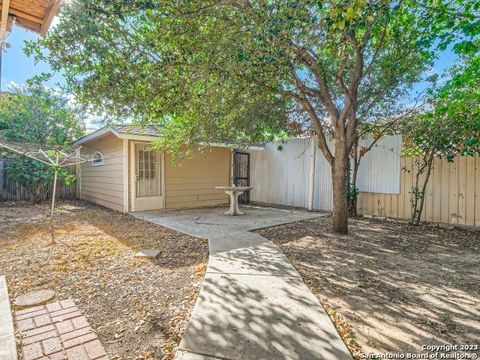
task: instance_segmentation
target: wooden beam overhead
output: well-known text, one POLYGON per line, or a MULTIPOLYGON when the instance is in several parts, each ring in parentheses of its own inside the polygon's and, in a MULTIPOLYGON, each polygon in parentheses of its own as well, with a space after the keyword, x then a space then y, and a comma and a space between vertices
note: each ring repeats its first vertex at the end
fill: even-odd
POLYGON ((37 23, 35 23, 25 19, 18 19, 17 17, 16 25, 35 32, 39 33, 41 25, 37 23))
POLYGON ((17 25, 41 34, 43 36, 46 34, 54 18, 58 12, 61 5, 61 0, 0 0, 0 8, 1 12, 0 21, 0 41, 3 40, 9 31, 9 25, 11 25, 11 20, 15 18, 17 25))
MULTIPOLYGON (((34 15, 29 14, 12 6, 11 6, 9 10, 9 13, 16 16, 17 18, 24 19, 29 21, 40 25, 43 23, 43 19, 38 17, 34 15)), ((0 10, 1 8, 3 14, 3 6, 0 6, 0 10)))
POLYGON ((54 17, 57 13, 59 9, 61 4, 61 0, 52 0, 49 6, 46 11, 46 13, 41 26, 40 35, 44 36, 48 30, 52 22, 54 17))
POLYGON ((4 40, 7 32, 7 28, 9 12, 10 4, 10 0, 2 0, 2 4, 0 30, 0 43, 3 43, 4 40))

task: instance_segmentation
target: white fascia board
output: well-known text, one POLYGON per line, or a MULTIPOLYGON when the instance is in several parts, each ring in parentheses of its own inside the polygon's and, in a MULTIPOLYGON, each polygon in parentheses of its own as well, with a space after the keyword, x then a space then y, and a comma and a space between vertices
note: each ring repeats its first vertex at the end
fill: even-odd
POLYGON ((82 137, 75 142, 74 141, 74 145, 80 145, 86 143, 104 135, 108 133, 111 133, 116 136, 119 137, 120 134, 114 129, 110 127, 104 127, 89 134, 82 137))

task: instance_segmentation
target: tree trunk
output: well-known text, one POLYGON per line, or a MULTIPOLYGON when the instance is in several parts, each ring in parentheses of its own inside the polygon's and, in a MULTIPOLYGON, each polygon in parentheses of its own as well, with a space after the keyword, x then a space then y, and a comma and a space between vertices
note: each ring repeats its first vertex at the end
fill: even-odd
MULTIPOLYGON (((348 209, 349 217, 353 217, 353 218, 357 217, 357 205, 358 193, 356 185, 358 172, 360 161, 358 151, 358 139, 354 145, 353 150, 354 148, 353 167, 353 171, 349 179, 350 186, 349 190, 348 205, 348 209)), ((350 163, 349 166, 350 169, 350 163)))
POLYGON ((432 150, 428 155, 423 166, 419 171, 416 176, 416 183, 414 193, 414 206, 412 210, 412 215, 411 224, 418 226, 420 223, 422 214, 424 206, 426 189, 428 184, 429 179, 432 171, 432 167, 434 158, 434 151, 432 150), (426 170, 426 175, 423 182, 421 189, 419 187, 419 181, 420 175, 424 173, 426 170))
POLYGON ((43 186, 35 186, 30 189, 31 199, 32 203, 35 204, 39 204, 42 200, 42 194, 43 186))
POLYGON ((348 176, 347 172, 348 168, 348 153, 344 141, 337 139, 335 143, 335 159, 332 168, 333 199, 333 209, 332 228, 334 232, 342 234, 348 234, 348 176))

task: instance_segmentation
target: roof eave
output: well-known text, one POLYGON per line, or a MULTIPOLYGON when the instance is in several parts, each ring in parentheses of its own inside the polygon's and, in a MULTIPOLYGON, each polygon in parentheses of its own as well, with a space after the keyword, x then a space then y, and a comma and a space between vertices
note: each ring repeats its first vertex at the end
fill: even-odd
MULTIPOLYGON (((112 127, 104 127, 89 134, 84 136, 76 141, 75 141, 74 145, 81 145, 93 141, 106 135, 110 133, 120 139, 124 139, 138 141, 153 141, 159 138, 161 136, 146 135, 130 134, 126 133, 122 133, 118 131, 112 127)), ((217 147, 230 148, 237 148, 242 147, 238 144, 232 143, 225 143, 219 142, 217 143, 201 143, 198 145, 205 146, 217 147)), ((264 150, 264 146, 254 145, 243 147, 247 150, 264 150)))
POLYGON ((111 127, 104 127, 89 134, 84 136, 76 141, 75 141, 74 145, 79 145, 87 143, 106 135, 106 134, 110 133, 120 139, 124 139, 142 141, 152 141, 159 138, 159 136, 143 135, 131 134, 118 132, 117 130, 111 127))

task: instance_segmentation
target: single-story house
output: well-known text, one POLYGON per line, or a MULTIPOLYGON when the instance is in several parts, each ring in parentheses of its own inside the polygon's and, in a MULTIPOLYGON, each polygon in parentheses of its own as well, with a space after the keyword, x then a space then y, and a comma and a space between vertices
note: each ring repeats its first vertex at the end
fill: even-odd
POLYGON ((75 144, 94 152, 94 159, 80 165, 78 186, 80 198, 93 202, 118 211, 127 212, 163 209, 173 209, 203 207, 223 205, 228 203, 228 197, 221 191, 215 189, 216 186, 227 186, 235 182, 233 171, 234 147, 226 143, 211 144, 207 151, 193 150, 193 157, 176 164, 172 163, 170 154, 152 150, 149 143, 161 136, 161 128, 152 125, 143 127, 126 125, 113 125, 104 127, 77 140, 75 144))

